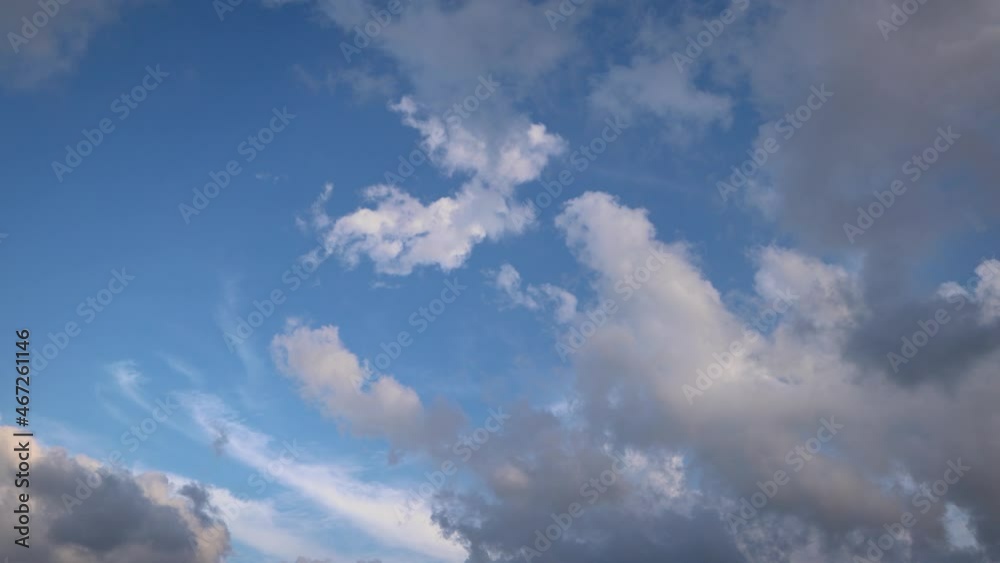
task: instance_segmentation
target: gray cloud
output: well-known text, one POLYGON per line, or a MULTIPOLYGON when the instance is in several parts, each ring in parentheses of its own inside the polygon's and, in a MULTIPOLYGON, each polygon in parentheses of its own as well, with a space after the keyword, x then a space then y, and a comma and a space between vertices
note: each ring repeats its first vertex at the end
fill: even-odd
POLYGON ((877 22, 891 20, 893 2, 853 0, 836 5, 767 2, 770 13, 739 41, 736 51, 764 117, 778 117, 799 105, 811 85, 825 84, 837 93, 829 105, 815 115, 767 167, 775 197, 774 215, 780 223, 820 248, 863 249, 880 255, 913 254, 913 250, 950 233, 972 229, 965 212, 972 210, 991 220, 1000 212, 1000 200, 992 187, 1000 170, 991 156, 997 149, 996 120, 1000 115, 1000 104, 993 94, 1000 84, 995 73, 985 72, 1000 41, 993 30, 1000 20, 1000 10, 993 1, 920 3, 919 11, 885 40, 877 22), (907 176, 900 170, 906 160, 931 145, 939 128, 951 126, 962 138, 906 191, 875 225, 852 244, 844 234, 843 223, 857 219, 857 207, 870 205, 875 190, 887 190, 893 178, 907 176))
POLYGON ((101 28, 117 21, 121 11, 148 0, 78 0, 51 3, 57 11, 51 16, 44 11, 37 0, 12 0, 0 4, 0 26, 9 45, 0 50, 0 83, 11 88, 21 90, 33 88, 53 79, 72 72, 87 50, 92 38, 101 28))
MULTIPOLYGON (((767 2, 770 12, 728 50, 719 54, 738 57, 763 115, 779 116, 799 105, 810 85, 824 84, 836 93, 766 165, 759 186, 745 194, 751 202, 760 204, 779 225, 800 238, 808 250, 862 256, 862 281, 870 314, 859 320, 848 354, 869 368, 885 363, 885 352, 898 346, 900 337, 914 332, 911 327, 941 306, 914 293, 910 281, 941 241, 976 230, 978 224, 995 222, 1000 212, 997 124, 1000 114, 998 73, 983 70, 993 67, 1000 40, 995 31, 1000 21, 1000 7, 989 1, 919 3, 917 12, 907 17, 891 1, 868 2, 856 0, 835 5, 767 2), (911 162, 933 146, 942 128, 961 136, 932 164, 911 162), (844 225, 867 224, 857 208, 870 209, 880 215, 851 242, 844 225), (893 180, 901 180, 906 191, 896 196, 890 192, 893 180), (898 24, 898 31, 885 28, 885 22, 898 24)), ((1000 326, 983 326, 967 308, 922 356, 921 360, 890 374, 903 383, 953 380, 971 362, 991 351, 1000 340, 1000 326)), ((765 126, 760 140, 773 133, 765 126)))
MULTIPOLYGON (((583 560, 658 561, 848 561, 908 509, 918 515, 910 539, 883 560, 939 561, 968 559, 948 544, 944 523, 947 503, 965 510, 983 556, 997 553, 1000 493, 988 469, 1000 461, 1000 449, 987 439, 999 390, 990 375, 996 352, 952 368, 962 372, 954 388, 924 387, 913 393, 903 392, 879 369, 859 368, 848 354, 853 331, 869 312, 858 275, 791 251, 770 248, 758 253, 757 300, 762 306, 786 289, 798 297, 771 333, 748 340, 740 328, 746 322, 729 312, 683 246, 660 244, 643 212, 625 207, 604 194, 587 194, 569 202, 557 222, 578 260, 593 271, 597 300, 616 299, 618 308, 573 356, 576 375, 567 413, 558 415, 524 406, 514 411, 508 427, 469 463, 487 492, 444 491, 437 497, 436 522, 470 549, 470 562, 513 560, 574 501, 587 505, 568 532, 541 554, 537 561, 583 560), (607 451, 626 452, 636 467, 591 504, 581 502, 581 486, 608 468, 607 451), (682 389, 736 341, 748 347, 692 405, 682 389), (779 469, 791 476, 748 524, 732 529, 727 519, 779 469), (936 482, 954 459, 973 468, 949 488, 945 500, 915 510, 916 484, 936 482), (666 267, 627 299, 615 287, 656 248, 666 267), (824 426, 823 419, 844 425, 830 443, 807 457, 794 453, 824 426)), ((980 323, 987 307, 974 307, 980 323)))
MULTIPOLYGON (((30 488, 15 489, 9 480, 0 485, 0 492, 6 500, 16 498, 16 494, 27 490, 30 495, 30 548, 11 553, 17 561, 25 563, 127 563, 138 561, 157 563, 217 563, 229 550, 229 536, 224 524, 213 516, 214 512, 201 488, 196 485, 186 485, 176 494, 171 493, 166 476, 155 473, 132 474, 125 472, 100 470, 96 461, 81 457, 72 457, 59 448, 46 449, 36 443, 32 445, 30 488)), ((4 454, 0 458, 0 469, 9 474, 16 472, 17 460, 11 427, 4 427, 2 442, 4 454)), ((0 541, 11 547, 16 536, 13 529, 6 527, 0 534, 0 541)))

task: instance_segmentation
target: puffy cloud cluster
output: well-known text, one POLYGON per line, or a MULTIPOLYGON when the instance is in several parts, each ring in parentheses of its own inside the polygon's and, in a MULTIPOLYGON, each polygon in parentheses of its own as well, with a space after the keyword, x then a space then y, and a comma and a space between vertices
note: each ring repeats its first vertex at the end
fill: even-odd
MULTIPOLYGON (((858 330, 873 313, 864 293, 863 275, 786 248, 766 246, 753 253, 757 265, 750 311, 737 313, 702 272, 687 244, 659 240, 645 210, 627 207, 609 194, 592 192, 568 201, 555 222, 572 254, 591 275, 593 296, 571 308, 552 308, 564 339, 607 300, 617 305, 573 355, 575 378, 561 411, 517 405, 507 425, 465 465, 484 488, 445 487, 434 498, 434 521, 447 537, 466 547, 469 562, 553 560, 648 562, 674 558, 725 561, 851 561, 906 513, 914 518, 884 560, 977 561, 1000 550, 1000 496, 988 469, 1000 461, 1000 445, 991 437, 1000 390, 994 380, 995 348, 950 369, 951 388, 922 384, 905 391, 888 369, 887 355, 896 343, 881 348, 879 365, 870 365, 855 353, 858 330), (951 529, 960 524, 964 516, 973 547, 954 545, 951 529), (949 479, 946 494, 923 488, 949 479), (653 258, 658 266, 643 277, 635 274, 653 258), (954 482, 950 467, 968 467, 954 482), (776 302, 789 304, 768 317, 776 302), (698 387, 697 402, 684 389, 698 387)), ((457 425, 431 427, 416 392, 390 378, 367 389, 356 357, 345 348, 335 327, 294 327, 274 340, 280 365, 336 417, 365 425, 368 433, 392 438, 403 447, 444 459, 445 451, 427 445, 454 434, 457 425)), ((985 261, 967 283, 945 283, 931 299, 961 301, 971 324, 987 328, 995 322, 995 261, 985 261)), ((517 269, 504 264, 494 280, 514 305, 543 311, 544 286, 523 285, 517 269)), ((920 353, 928 358, 949 345, 956 324, 942 327, 920 353)))
MULTIPOLYGON (((787 249, 766 246, 757 253, 756 302, 762 310, 781 293, 796 296, 770 330, 761 333, 726 305, 683 244, 660 242, 644 212, 624 206, 606 194, 588 193, 569 202, 556 222, 579 261, 593 273, 594 303, 581 305, 577 323, 602 300, 616 300, 618 308, 573 356, 576 378, 568 403, 573 406, 561 415, 526 408, 514 414, 506 433, 472 462, 488 491, 441 494, 437 522, 466 543, 472 561, 512 561, 524 556, 524 547, 539 550, 539 561, 555 560, 640 562, 679 559, 731 561, 850 561, 907 511, 917 516, 913 528, 885 560, 970 561, 997 554, 1000 495, 989 470, 1000 460, 1000 446, 987 436, 996 419, 991 405, 1000 395, 994 376, 996 352, 962 365, 959 382, 949 391, 933 385, 903 392, 882 366, 868 368, 851 358, 852 331, 872 310, 864 301, 858 274, 787 249), (607 452, 625 452, 642 461, 590 505, 580 488, 609 467, 607 452), (655 251, 665 265, 627 299, 615 286, 655 251), (957 548, 948 540, 949 506, 969 516, 969 526, 978 543, 974 549, 957 548), (921 485, 942 481, 951 461, 970 467, 942 498, 918 501, 921 485), (534 544, 574 501, 584 506, 583 513, 544 550, 534 544), (787 478, 768 495, 765 507, 740 521, 741 500, 766 489, 780 469, 787 478), (692 404, 684 394, 684 385, 694 385, 700 372, 712 373, 712 384, 692 404), (809 437, 828 435, 830 424, 842 427, 823 445, 809 437)), ((982 299, 968 305, 980 319, 987 309, 982 299)), ((980 282, 972 293, 987 295, 986 282, 980 282)))
MULTIPOLYGON (((646 213, 604 193, 590 192, 567 202, 554 224, 588 277, 594 294, 583 301, 549 284, 524 286, 514 266, 502 265, 494 281, 512 304, 540 311, 553 302, 560 339, 574 342, 572 385, 562 410, 516 406, 509 424, 467 463, 481 488, 445 488, 435 498, 434 521, 447 537, 464 545, 470 563, 520 560, 642 563, 667 560, 835 563, 873 557, 870 542, 909 512, 918 516, 878 558, 884 561, 973 562, 1000 558, 1000 488, 992 470, 1000 461, 997 427, 1000 263, 985 259, 967 280, 944 283, 930 295, 916 293, 908 284, 934 244, 998 214, 996 149, 997 73, 990 73, 1000 41, 1000 7, 993 1, 792 3, 761 1, 701 54, 696 67, 677 68, 672 53, 691 32, 689 17, 643 29, 625 63, 610 64, 594 82, 589 102, 604 113, 654 116, 673 140, 690 141, 711 125, 728 126, 736 106, 726 89, 745 89, 749 106, 766 120, 753 141, 759 146, 776 133, 777 122, 823 84, 837 94, 775 153, 745 192, 745 199, 804 245, 798 251, 772 245, 756 250, 750 313, 736 311, 704 273, 688 244, 659 239, 646 213), (915 161, 950 126, 962 137, 935 163, 915 161), (852 240, 844 230, 874 200, 885 211, 852 240), (957 546, 952 532, 964 519, 972 545, 957 546), (882 202, 898 177, 906 180, 909 191, 882 202), (615 460, 627 459, 629 468, 602 482, 615 460), (956 482, 944 481, 955 463, 969 467, 956 482), (658 267, 640 279, 636 272, 653 257, 658 267), (920 7, 900 24, 899 4, 920 7), (767 500, 750 511, 744 501, 763 494, 767 500)), ((470 77, 496 71, 507 88, 528 87, 577 48, 571 27, 586 19, 590 4, 553 34, 542 14, 554 4, 471 2, 424 2, 384 29, 375 44, 398 63, 417 91, 391 107, 422 136, 428 157, 445 175, 464 178, 456 193, 426 203, 392 184, 365 189, 370 205, 336 219, 325 215, 326 190, 307 221, 322 237, 324 255, 338 255, 352 265, 368 258, 381 273, 404 275, 426 265, 448 270, 462 266, 477 243, 521 232, 535 217, 516 197, 517 186, 535 179, 564 146, 562 139, 528 118, 452 120, 435 114, 467 89, 470 77)), ((272 342, 279 367, 330 414, 362 435, 386 437, 395 445, 438 456, 459 423, 426 407, 413 389, 386 375, 370 382, 334 327, 292 327, 272 342)), ((316 3, 343 31, 366 19, 373 3, 358 1, 316 3)), ((452 556, 456 552, 422 526, 418 549, 452 556)), ((358 510, 367 530, 384 539, 398 532, 358 510)), ((342 511, 345 503, 333 485, 322 496, 342 511)), ((324 483, 341 483, 316 468, 307 468, 324 483)), ((308 491, 305 479, 291 485, 308 491)))
MULTIPOLYGON (((930 295, 913 292, 908 281, 934 241, 971 228, 970 213, 989 220, 997 215, 995 147, 996 75, 983 74, 997 45, 1000 15, 994 2, 921 3, 919 11, 888 35, 880 21, 892 21, 898 2, 857 0, 839 4, 760 2, 702 53, 696 65, 678 69, 671 55, 692 32, 690 18, 646 24, 625 63, 613 64, 594 81, 589 102, 601 112, 654 116, 672 140, 691 141, 713 125, 728 126, 736 106, 725 90, 745 83, 751 105, 765 120, 754 142, 772 137, 777 121, 804 102, 813 87, 826 84, 836 94, 769 161, 743 195, 804 246, 797 250, 768 245, 757 250, 749 311, 737 311, 704 274, 687 243, 659 240, 645 210, 628 207, 606 193, 589 193, 567 202, 555 223, 571 252, 588 273, 593 296, 579 299, 550 284, 524 284, 514 265, 502 264, 493 281, 511 305, 553 312, 562 343, 574 339, 574 382, 560 410, 518 406, 506 428, 468 462, 481 487, 441 490, 435 501, 435 523, 467 548, 470 563, 522 560, 641 563, 667 560, 843 562, 871 556, 870 543, 909 511, 917 518, 882 554, 882 561, 976 562, 1000 557, 1000 492, 990 470, 1000 461, 995 404, 1000 395, 994 376, 1000 333, 995 260, 984 260, 966 280, 945 283, 930 295), (853 242, 843 227, 900 177, 913 185, 853 242), (904 164, 933 144, 939 129, 952 126, 961 139, 915 180, 904 164), (595 496, 588 487, 614 464, 608 454, 623 455, 630 467, 595 496), (946 480, 951 462, 971 467, 943 495, 926 488, 946 480), (949 315, 919 346, 902 349, 942 309, 949 315), (750 512, 741 501, 764 493, 766 505, 750 512), (652 256, 658 266, 643 282, 635 275, 652 256), (829 424, 843 425, 828 442, 815 441, 829 424), (955 527, 966 527, 971 546, 954 542, 955 527), (579 343, 580 326, 599 325, 579 343)), ((479 135, 432 117, 420 117, 416 105, 406 100, 394 107, 434 148, 434 161, 445 173, 470 175, 458 194, 426 205, 390 186, 371 188, 375 206, 336 220, 321 216, 330 249, 352 260, 368 255, 383 272, 404 274, 421 265, 458 268, 478 241, 519 231, 513 186, 536 177, 550 156, 558 153, 549 133, 522 122, 502 135, 479 135), (521 148, 509 163, 500 157, 505 142, 521 148)), ((427 49, 399 50, 406 24, 386 34, 383 46, 414 72, 421 94, 431 93, 442 74, 422 58, 427 49)), ((518 77, 536 77, 571 48, 547 38, 553 48, 518 77)), ((413 19, 469 17, 476 2, 464 2, 445 17, 426 7, 413 19)), ((501 65, 463 67, 462 78, 471 76, 501 65)), ((506 59, 486 49, 476 63, 506 59)))

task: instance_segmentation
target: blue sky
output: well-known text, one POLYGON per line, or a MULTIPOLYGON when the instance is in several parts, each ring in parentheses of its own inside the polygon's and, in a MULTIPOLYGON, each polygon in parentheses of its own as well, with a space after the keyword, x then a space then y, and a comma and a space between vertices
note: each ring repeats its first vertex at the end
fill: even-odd
MULTIPOLYGON (((66 487, 52 481, 40 503, 42 561, 124 561, 143 552, 126 540, 73 539, 63 497, 75 471, 93 471, 116 450, 123 460, 113 473, 152 503, 172 507, 195 545, 143 555, 150 560, 206 562, 481 561, 544 560, 849 560, 955 457, 976 467, 919 525, 927 538, 900 539, 919 560, 985 561, 999 553, 1000 500, 986 475, 1000 450, 961 437, 998 421, 983 401, 1000 393, 989 374, 998 341, 996 235, 996 76, 990 54, 1000 13, 985 0, 963 10, 930 1, 902 20, 893 2, 851 2, 840 12, 822 3, 534 1, 398 3, 321 0, 246 0, 239 4, 153 1, 73 0, 0 58, 0 95, 6 114, 0 253, 8 265, 2 301, 11 329, 30 328, 34 356, 31 425, 53 466, 68 451, 66 487), (830 416, 847 421, 846 430, 741 532, 727 516, 830 416), (553 548, 535 546, 536 528, 570 504, 609 452, 621 452, 630 467, 553 548), (953 315, 901 371, 890 357, 941 308, 953 315), (343 51, 367 25, 378 32, 348 58, 343 51), (717 361, 725 374, 706 388, 695 379, 717 361), (477 432, 484 442, 464 459, 458 443, 477 432), (903 163, 924 156, 927 171, 915 180, 903 163), (726 181, 742 165, 750 180, 727 191, 726 181), (875 202, 883 209, 868 227, 859 216, 875 202), (439 485, 430 476, 448 462, 457 466, 439 485), (390 184, 405 159, 414 173, 390 184), (931 420, 963 413, 943 429, 931 420), (93 145, 77 162, 66 151, 93 145), (767 317, 751 336, 744 323, 767 317), (430 481, 431 495, 410 495, 430 481)), ((43 4, 19 0, 0 10, 4 30, 17 35, 43 4)), ((13 424, 13 408, 0 408, 3 424, 13 424)))

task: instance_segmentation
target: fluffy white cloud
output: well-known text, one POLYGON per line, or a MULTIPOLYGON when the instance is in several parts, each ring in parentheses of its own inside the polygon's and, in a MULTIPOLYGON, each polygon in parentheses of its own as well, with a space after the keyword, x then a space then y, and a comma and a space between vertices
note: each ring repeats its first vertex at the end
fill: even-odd
POLYGON ((985 261, 976 268, 976 278, 972 279, 964 286, 956 282, 949 282, 942 284, 937 293, 950 302, 958 304, 967 302, 977 305, 979 309, 979 319, 982 324, 989 325, 1000 319, 1000 261, 993 259, 985 261))
POLYGON ((339 255, 350 264, 356 264, 362 256, 371 259, 379 272, 397 275, 408 275, 415 267, 433 265, 447 271, 462 266, 477 243, 520 232, 535 219, 533 208, 517 201, 515 191, 518 185, 537 179, 550 158, 564 150, 565 144, 561 138, 547 132, 543 125, 517 120, 503 134, 494 137, 478 135, 459 120, 448 120, 438 116, 420 117, 417 105, 411 98, 404 98, 392 108, 401 113, 406 124, 420 131, 426 156, 447 174, 466 174, 470 176, 454 196, 446 196, 426 204, 392 185, 376 185, 365 189, 365 197, 375 204, 334 220, 327 216, 321 205, 330 195, 326 190, 312 212, 310 223, 322 236, 325 256, 339 255))

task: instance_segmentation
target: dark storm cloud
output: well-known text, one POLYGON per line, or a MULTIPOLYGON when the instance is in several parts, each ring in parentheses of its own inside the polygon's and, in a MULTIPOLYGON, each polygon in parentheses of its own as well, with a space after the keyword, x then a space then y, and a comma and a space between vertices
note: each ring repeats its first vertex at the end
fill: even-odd
POLYGON ((927 382, 935 382, 950 386, 955 384, 974 362, 1000 348, 1000 326, 981 323, 982 309, 977 306, 967 306, 960 310, 943 298, 926 302, 914 302, 904 307, 877 311, 882 316, 861 326, 852 336, 847 348, 847 354, 865 366, 885 374, 903 385, 915 385, 927 382))

